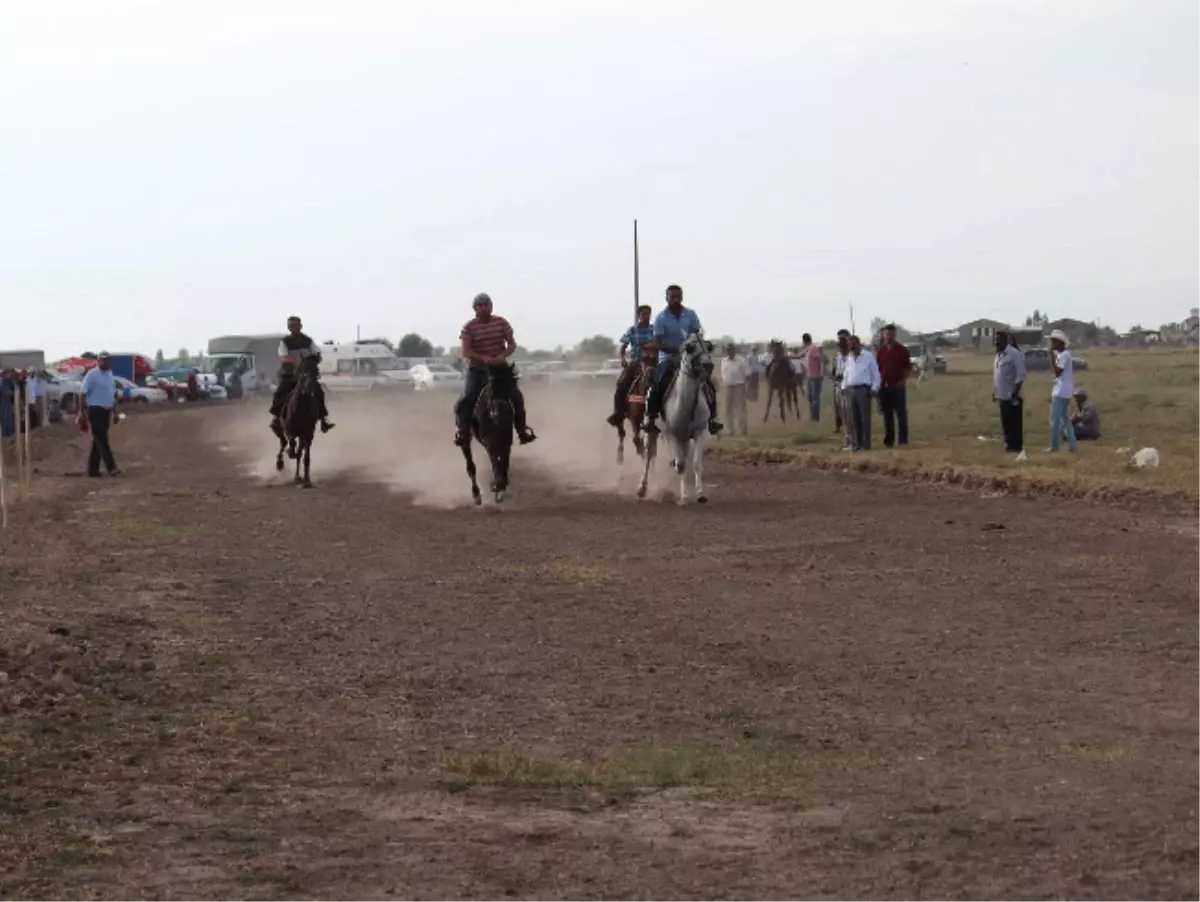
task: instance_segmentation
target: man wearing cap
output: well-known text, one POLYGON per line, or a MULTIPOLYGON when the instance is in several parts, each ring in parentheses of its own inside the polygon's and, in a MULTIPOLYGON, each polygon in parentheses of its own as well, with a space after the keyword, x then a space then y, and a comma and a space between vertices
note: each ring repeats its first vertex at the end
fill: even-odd
MULTIPOLYGON (((302 331, 301 319, 297 316, 290 316, 287 321, 288 334, 280 342, 278 353, 280 360, 280 367, 277 386, 270 409, 273 428, 280 425, 279 420, 297 379, 297 368, 304 358, 315 357, 320 362, 321 354, 319 348, 313 340, 302 331)), ((314 387, 319 406, 321 431, 326 434, 336 425, 329 420, 323 388, 318 381, 314 387)))
POLYGON ((85 375, 81 386, 84 408, 76 419, 81 428, 86 424, 92 435, 92 444, 87 467, 87 477, 101 477, 100 466, 102 460, 109 476, 118 476, 121 472, 115 460, 109 441, 109 429, 113 419, 117 388, 108 352, 102 351, 98 356, 95 365, 85 375))
POLYGON ((627 411, 628 396, 641 368, 644 353, 653 340, 653 327, 650 322, 652 308, 648 305, 638 306, 636 321, 620 338, 620 359, 623 367, 618 379, 614 394, 614 406, 612 414, 606 422, 615 427, 619 426, 627 411))
MULTIPOLYGON (((465 373, 463 394, 455 404, 456 434, 453 442, 460 447, 471 441, 471 422, 476 402, 487 381, 487 367, 492 366, 506 366, 517 346, 512 327, 505 318, 493 315, 493 302, 487 293, 479 293, 473 300, 474 318, 466 323, 460 332, 461 354, 468 366, 465 373)), ((512 398, 514 424, 520 443, 527 444, 536 440, 536 436, 527 424, 527 413, 523 395, 514 378, 512 398)))
POLYGON ((1074 367, 1073 358, 1069 349, 1069 337, 1061 330, 1054 330, 1050 337, 1052 365, 1055 377, 1051 401, 1050 423, 1051 427, 1051 439, 1050 452, 1060 452, 1062 437, 1066 437, 1069 450, 1073 452, 1078 450, 1074 425, 1069 414, 1069 406, 1074 394, 1074 367))
POLYGON ((747 386, 750 374, 747 360, 737 353, 734 343, 730 342, 725 347, 725 356, 721 359, 720 376, 725 395, 725 408, 730 419, 730 436, 737 435, 739 431, 742 436, 747 435, 747 386))
POLYGON ((1098 440, 1101 436, 1099 415, 1097 409, 1089 399, 1087 392, 1080 388, 1074 392, 1075 408, 1071 416, 1071 422, 1074 426, 1076 439, 1080 441, 1091 440, 1098 440))

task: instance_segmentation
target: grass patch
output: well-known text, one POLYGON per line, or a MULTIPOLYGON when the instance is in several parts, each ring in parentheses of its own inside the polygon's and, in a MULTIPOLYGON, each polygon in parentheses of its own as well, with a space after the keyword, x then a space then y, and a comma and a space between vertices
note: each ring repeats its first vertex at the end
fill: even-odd
POLYGON ((122 536, 128 537, 154 535, 181 535, 191 533, 197 530, 197 526, 188 524, 174 523, 151 517, 144 518, 116 518, 106 525, 108 530, 122 536))
POLYGON ((822 422, 754 424, 749 439, 722 440, 716 447, 718 453, 759 462, 795 460, 795 454, 815 466, 913 476, 1019 493, 1051 493, 1103 497, 1142 495, 1150 497, 1174 496, 1191 509, 1200 497, 1200 442, 1196 441, 1200 425, 1200 357, 1189 350, 1133 351, 1083 349, 1091 368, 1077 374, 1077 384, 1087 390, 1100 411, 1103 437, 1097 442, 1082 442, 1079 454, 1048 455, 1051 373, 1031 372, 1026 386, 1025 443, 1029 461, 1018 464, 996 439, 1000 433, 998 412, 991 400, 991 354, 954 353, 948 354, 951 373, 909 388, 910 446, 902 449, 882 448, 882 420, 876 408, 873 424, 873 451, 852 455, 841 453, 841 438, 832 434, 832 386, 824 386, 822 422), (1116 448, 1136 449, 1147 446, 1158 448, 1162 466, 1151 471, 1129 468, 1129 454, 1116 455, 1116 448))
POLYGON ((409 772, 429 777, 441 788, 452 793, 477 788, 496 788, 534 793, 596 791, 619 797, 677 788, 746 793, 766 792, 776 796, 794 795, 820 775, 882 766, 887 763, 883 757, 867 751, 812 752, 786 740, 763 738, 712 743, 636 746, 620 748, 592 758, 562 758, 541 756, 509 748, 449 749, 407 762, 409 772))
POLYGON ((494 569, 497 575, 507 578, 520 578, 546 584, 568 585, 587 588, 601 588, 609 586, 620 580, 621 574, 610 567, 573 560, 562 559, 554 561, 535 563, 507 563, 494 569))

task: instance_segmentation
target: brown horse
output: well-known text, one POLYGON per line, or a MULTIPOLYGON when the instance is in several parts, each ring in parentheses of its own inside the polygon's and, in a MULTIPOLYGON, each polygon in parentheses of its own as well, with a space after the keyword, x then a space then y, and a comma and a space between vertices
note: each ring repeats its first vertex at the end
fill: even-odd
POLYGON ((624 417, 617 425, 619 442, 617 452, 617 464, 624 464, 624 445, 626 436, 625 421, 629 422, 632 434, 632 442, 638 457, 644 457, 646 447, 642 431, 647 395, 656 373, 656 352, 654 348, 646 347, 643 351, 642 359, 636 364, 637 373, 630 387, 625 406, 624 417))
POLYGON ((797 419, 799 419, 799 412, 794 369, 791 361, 786 354, 783 341, 774 340, 769 343, 770 357, 765 373, 768 389, 768 395, 763 420, 764 424, 770 418, 773 397, 778 396, 780 422, 786 422, 786 408, 791 406, 797 419))
POLYGON ((299 365, 296 383, 285 404, 282 417, 271 427, 281 441, 276 463, 277 472, 284 469, 284 453, 296 461, 295 483, 307 489, 312 487, 310 476, 311 448, 317 425, 320 419, 320 403, 317 395, 318 375, 317 358, 307 356, 299 365))

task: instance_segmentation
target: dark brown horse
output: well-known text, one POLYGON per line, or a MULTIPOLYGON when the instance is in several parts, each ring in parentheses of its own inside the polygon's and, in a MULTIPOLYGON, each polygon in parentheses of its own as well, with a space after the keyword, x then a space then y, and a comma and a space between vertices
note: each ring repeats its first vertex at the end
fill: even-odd
POLYGON ((655 348, 649 347, 644 349, 642 358, 637 364, 637 373, 631 385, 626 401, 624 418, 617 425, 619 441, 617 455, 617 464, 624 464, 625 422, 628 421, 632 434, 632 442, 638 457, 644 457, 646 447, 642 431, 647 395, 655 375, 657 352, 655 348))
POLYGON ((786 408, 791 407, 797 419, 799 418, 798 398, 795 383, 795 372, 791 361, 787 355, 782 341, 776 340, 769 343, 770 358, 765 373, 768 389, 768 395, 763 420, 764 424, 770 418, 773 397, 778 396, 780 422, 786 422, 786 408))
MULTIPOLYGON (((472 437, 483 446, 490 460, 493 474, 490 489, 497 504, 503 502, 508 485, 510 461, 514 434, 514 411, 511 399, 516 386, 516 375, 510 365, 489 366, 487 382, 481 391, 474 407, 471 423, 472 437)), ((477 469, 472 455, 471 442, 467 441, 461 445, 471 486, 474 502, 478 505, 482 503, 481 493, 477 482, 477 469)))
POLYGON ((277 472, 284 469, 284 453, 296 461, 295 483, 305 488, 312 488, 310 476, 311 447, 320 417, 320 406, 317 394, 318 380, 318 365, 315 357, 303 358, 298 368, 297 379, 284 407, 282 417, 271 427, 281 441, 276 461, 277 472))

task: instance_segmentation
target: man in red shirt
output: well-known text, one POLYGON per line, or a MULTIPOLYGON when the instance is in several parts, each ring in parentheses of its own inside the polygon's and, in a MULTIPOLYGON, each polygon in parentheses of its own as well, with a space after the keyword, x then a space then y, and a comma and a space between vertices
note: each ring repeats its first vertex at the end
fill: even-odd
POLYGON ((889 323, 882 331, 882 342, 875 353, 881 378, 881 386, 878 393, 880 410, 884 421, 884 434, 883 444, 889 448, 898 443, 902 447, 908 444, 908 419, 906 393, 906 381, 911 370, 910 354, 906 346, 896 341, 896 327, 889 323))
MULTIPOLYGON (((487 367, 505 365, 517 347, 511 326, 504 318, 493 315, 493 304, 488 294, 482 293, 474 297, 473 306, 476 316, 465 324, 460 334, 462 356, 468 365, 465 374, 464 390, 455 407, 456 427, 455 444, 460 447, 471 440, 471 419, 478 396, 487 382, 487 367)), ((514 379, 512 400, 514 421, 519 440, 523 445, 533 441, 537 438, 526 422, 526 410, 523 396, 514 379)))

